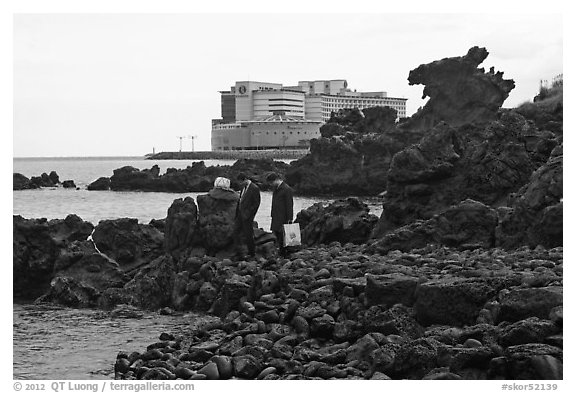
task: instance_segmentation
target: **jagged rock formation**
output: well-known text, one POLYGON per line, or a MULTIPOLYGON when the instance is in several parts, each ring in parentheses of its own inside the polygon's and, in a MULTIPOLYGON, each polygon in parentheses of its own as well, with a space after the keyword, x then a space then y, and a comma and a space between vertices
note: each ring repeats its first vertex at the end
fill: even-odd
POLYGON ((512 196, 510 206, 499 208, 500 220, 496 229, 498 246, 512 248, 527 244, 533 247, 540 245, 548 247, 555 247, 563 244, 563 161, 562 148, 558 147, 553 153, 547 163, 533 173, 528 183, 520 189, 518 193, 512 196))
POLYGON ((138 269, 138 267, 146 264, 164 253, 164 235, 154 227, 144 224, 139 224, 137 219, 127 218, 112 220, 101 220, 94 230, 92 238, 98 250, 114 260, 127 272, 138 269))
POLYGON ((448 58, 421 65, 410 72, 408 79, 410 85, 421 84, 425 85, 422 98, 431 97, 424 107, 403 124, 401 128, 427 130, 441 122, 445 122, 452 126, 479 123, 494 120, 498 111, 515 85, 513 80, 503 79, 503 73, 492 68, 486 73, 483 68, 477 68, 487 57, 489 53, 486 49, 475 46, 471 48, 465 56, 448 58))
POLYGON ((295 222, 300 224, 301 229, 302 241, 304 245, 310 245, 337 241, 343 244, 350 242, 357 244, 365 243, 369 238, 374 226, 379 219, 375 216, 370 214, 368 206, 355 198, 349 198, 345 200, 340 200, 327 205, 321 203, 317 203, 308 208, 298 213, 295 222))
POLYGON ((388 187, 384 202, 384 212, 380 220, 376 233, 378 235, 418 219, 426 220, 461 201, 469 198, 490 205, 504 201, 509 194, 516 191, 527 182, 532 172, 536 167, 525 147, 523 136, 524 132, 532 132, 532 126, 523 117, 513 113, 503 113, 499 119, 484 126, 463 126, 455 129, 442 122, 424 136, 419 144, 408 147, 394 156, 388 175, 388 187))
POLYGON ((151 168, 142 170, 129 166, 116 169, 108 184, 107 178, 101 178, 87 186, 89 190, 99 190, 110 189, 114 191, 144 191, 185 193, 183 192, 206 192, 211 189, 216 177, 226 177, 230 179, 233 188, 238 188, 236 178, 240 172, 244 173, 258 184, 262 190, 269 190, 265 178, 269 172, 275 172, 281 175, 285 172, 288 164, 270 159, 240 159, 231 166, 216 166, 206 167, 203 161, 196 162, 184 169, 168 168, 165 174, 160 175, 160 168, 156 164, 151 168))
POLYGON ((26 219, 20 216, 13 216, 13 289, 15 298, 34 299, 46 291, 53 276, 54 266, 61 253, 71 242, 85 240, 93 231, 93 225, 84 221, 75 215, 69 215, 64 220, 26 219))
POLYGON ((406 146, 419 140, 421 135, 417 135, 410 132, 402 133, 389 132, 384 134, 361 136, 349 133, 344 137, 323 138, 312 140, 309 154, 305 157, 291 163, 286 173, 286 180, 293 187, 298 194, 309 195, 377 195, 386 189, 386 174, 391 161, 394 154, 406 146))
POLYGON ((486 72, 476 67, 489 55, 485 48, 474 47, 463 57, 448 58, 420 66, 409 73, 410 84, 425 83, 424 96, 432 97, 421 111, 395 127, 391 123, 389 113, 384 108, 372 108, 361 110, 344 110, 334 116, 320 130, 324 138, 311 141, 310 154, 292 163, 286 174, 288 181, 299 194, 318 195, 376 195, 387 190, 387 173, 394 154, 415 143, 432 128, 441 122, 454 127, 470 124, 479 124, 495 120, 499 109, 514 86, 513 80, 503 80, 501 72, 486 72))
POLYGON ((93 243, 89 241, 75 241, 62 251, 55 263, 53 278, 50 283, 50 287, 46 294, 37 299, 37 302, 52 302, 72 307, 95 307, 102 293, 109 288, 120 288, 128 281, 128 277, 117 263, 96 250, 93 243))

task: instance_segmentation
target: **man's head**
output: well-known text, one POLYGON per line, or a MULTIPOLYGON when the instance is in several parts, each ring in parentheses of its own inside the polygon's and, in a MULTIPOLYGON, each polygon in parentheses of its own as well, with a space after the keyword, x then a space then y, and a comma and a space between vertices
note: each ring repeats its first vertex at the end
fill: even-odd
POLYGON ((271 185, 271 186, 278 187, 282 182, 282 180, 277 173, 271 172, 266 178, 267 183, 271 185))
POLYGON ((247 186, 249 179, 246 175, 246 174, 242 172, 238 174, 237 178, 236 178, 239 184, 243 187, 247 186))

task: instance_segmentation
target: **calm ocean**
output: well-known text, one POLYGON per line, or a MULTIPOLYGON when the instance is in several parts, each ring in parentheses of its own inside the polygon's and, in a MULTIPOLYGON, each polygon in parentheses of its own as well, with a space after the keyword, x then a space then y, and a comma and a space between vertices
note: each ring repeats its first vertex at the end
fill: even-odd
MULTIPOLYGON (((118 351, 141 351, 164 331, 171 332, 188 325, 200 316, 195 314, 173 317, 150 313, 142 320, 113 320, 99 310, 78 310, 59 307, 13 304, 13 375, 15 379, 92 379, 113 378, 113 365, 118 351)), ((165 218, 173 199, 189 196, 197 197, 196 193, 184 194, 136 192, 87 191, 86 186, 99 177, 112 175, 114 169, 129 165, 143 170, 158 164, 162 174, 168 168, 184 168, 192 162, 181 160, 148 160, 138 157, 91 157, 87 158, 14 158, 13 163, 13 172, 18 172, 28 177, 37 176, 44 172, 57 171, 61 181, 71 179, 80 189, 49 188, 13 192, 13 213, 28 218, 65 218, 71 212, 96 225, 100 220, 127 217, 137 218, 141 223, 147 223, 153 218, 165 218)), ((270 218, 271 192, 263 192, 261 205, 256 218, 262 228, 269 229, 270 218)), ((326 199, 295 197, 294 204, 295 214, 301 210, 326 199)), ((380 215, 382 209, 380 202, 368 202, 372 213, 380 215)), ((206 165, 231 165, 235 161, 219 160, 206 160, 206 165)))

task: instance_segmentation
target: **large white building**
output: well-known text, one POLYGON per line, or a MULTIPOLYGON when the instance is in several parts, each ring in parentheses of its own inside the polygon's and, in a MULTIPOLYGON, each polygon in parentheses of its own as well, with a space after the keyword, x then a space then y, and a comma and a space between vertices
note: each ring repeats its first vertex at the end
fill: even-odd
POLYGON ((348 89, 347 80, 321 80, 317 81, 300 81, 297 86, 285 86, 281 84, 249 81, 239 81, 227 91, 221 91, 221 105, 222 119, 212 120, 212 150, 257 149, 267 148, 295 149, 308 148, 310 139, 320 137, 319 127, 328 120, 333 112, 346 108, 356 108, 361 109, 377 106, 387 106, 396 109, 399 118, 406 117, 406 98, 387 97, 386 92, 358 92, 348 89))

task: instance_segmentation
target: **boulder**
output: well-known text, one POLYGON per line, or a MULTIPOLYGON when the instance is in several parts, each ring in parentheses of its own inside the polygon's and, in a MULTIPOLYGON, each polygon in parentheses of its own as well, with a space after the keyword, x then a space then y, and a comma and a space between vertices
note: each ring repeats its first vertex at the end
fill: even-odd
POLYGON ((398 378, 417 379, 421 379, 432 370, 439 366, 439 355, 441 350, 447 346, 431 338, 424 337, 415 340, 411 340, 404 343, 396 350, 393 363, 384 370, 384 371, 394 379, 398 378))
POLYGON ((444 211, 428 220, 417 220, 409 224, 393 230, 371 244, 367 249, 381 254, 385 254, 392 250, 409 251, 413 249, 425 247, 429 244, 437 244, 464 249, 485 248, 494 247, 496 227, 498 223, 498 216, 496 210, 474 200, 467 199, 456 205, 448 208, 444 211))
POLYGON ((176 274, 175 264, 171 256, 164 255, 157 258, 145 267, 140 269, 133 279, 128 282, 124 287, 122 292, 132 305, 145 309, 156 310, 165 307, 171 306, 172 296, 176 274))
POLYGON ((164 231, 164 247, 166 252, 176 254, 192 246, 194 242, 199 243, 199 236, 197 232, 198 210, 193 198, 187 197, 174 200, 168 211, 164 231))
POLYGON ((89 190, 105 191, 110 189, 110 178, 106 177, 101 177, 96 180, 88 185, 87 188, 89 190))
POLYGON ((36 300, 37 303, 46 302, 53 302, 70 307, 77 307, 84 308, 93 307, 97 304, 99 293, 95 288, 85 285, 70 277, 57 276, 50 283, 50 288, 47 294, 40 297, 36 300))
POLYGON ((428 281, 419 285, 416 291, 416 300, 414 307, 418 321, 425 326, 433 324, 445 324, 453 326, 461 326, 473 323, 486 302, 497 294, 499 289, 497 285, 486 279, 443 278, 428 281))
POLYGON ((25 176, 19 173, 13 173, 13 190, 35 189, 39 187, 38 186, 25 176))
POLYGON ((99 251, 105 254, 116 261, 122 268, 126 272, 132 272, 137 268, 149 262, 163 254, 164 250, 164 235, 154 227, 144 224, 139 224, 137 219, 125 218, 111 220, 102 220, 96 227, 92 236, 94 242, 99 251))
POLYGON ((49 180, 54 184, 59 184, 60 182, 58 174, 54 171, 51 171, 49 175, 48 176, 49 180))
POLYGON ((198 230, 202 237, 202 244, 207 250, 211 254, 224 250, 232 250, 234 245, 235 227, 235 219, 237 204, 240 196, 232 190, 226 190, 215 188, 207 194, 199 195, 197 198, 199 212, 198 225, 198 230))
POLYGON ((380 333, 386 335, 395 335, 413 339, 421 337, 425 330, 417 323, 413 310, 406 307, 400 304, 397 304, 388 309, 382 306, 373 306, 368 309, 361 320, 362 330, 367 333, 372 332, 380 333))
POLYGON ((37 301, 46 301, 76 307, 91 307, 96 306, 102 292, 109 288, 121 288, 128 280, 116 262, 97 252, 92 242, 88 241, 76 241, 69 244, 67 248, 63 250, 54 265, 54 278, 51 282, 49 290, 37 301))
POLYGON ((90 235, 94 228, 92 224, 84 221, 76 215, 70 215, 63 219, 49 220, 43 219, 25 219, 20 216, 13 216, 13 284, 14 296, 29 299, 34 299, 46 291, 53 277, 54 265, 60 254, 70 243, 79 240, 83 241, 90 235))
POLYGON ((58 175, 53 170, 49 175, 45 173, 43 173, 39 176, 34 176, 30 178, 31 182, 35 184, 38 187, 55 187, 59 182, 58 175))
POLYGON ((65 188, 76 188, 76 186, 73 180, 65 180, 62 182, 62 186, 65 188))
POLYGON ((511 379, 550 380, 563 378, 563 350, 546 344, 531 344, 524 344, 508 347, 505 351, 505 377, 511 379))
POLYGON ((523 344, 534 343, 543 343, 547 337, 552 335, 558 332, 558 327, 551 321, 542 319, 535 317, 531 317, 526 319, 515 322, 503 328, 499 335, 498 342, 504 347, 523 344))
POLYGON ((337 241, 343 244, 348 243, 354 243, 358 244, 365 243, 370 236, 374 226, 379 219, 370 213, 367 205, 361 202, 356 198, 347 198, 349 199, 336 201, 327 205, 320 202, 298 213, 295 222, 300 224, 303 244, 308 245, 323 243, 327 244, 332 242, 337 241))
POLYGON ((67 248, 62 250, 54 265, 54 271, 55 277, 65 277, 73 279, 85 286, 89 286, 94 288, 100 292, 108 288, 121 287, 128 281, 128 279, 115 261, 98 252, 91 241, 76 241, 69 244, 67 248))
POLYGON ((388 307, 398 304, 402 304, 406 306, 412 306, 415 301, 415 292, 419 279, 416 277, 410 276, 400 273, 393 273, 380 275, 366 274, 366 296, 367 304, 371 306, 376 305, 382 305, 388 307))
POLYGON ((498 313, 498 321, 506 321, 513 322, 532 317, 537 317, 545 320, 549 317, 551 310, 558 306, 563 305, 563 287, 552 287, 532 288, 521 288, 513 289, 502 296, 498 313))

